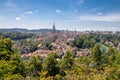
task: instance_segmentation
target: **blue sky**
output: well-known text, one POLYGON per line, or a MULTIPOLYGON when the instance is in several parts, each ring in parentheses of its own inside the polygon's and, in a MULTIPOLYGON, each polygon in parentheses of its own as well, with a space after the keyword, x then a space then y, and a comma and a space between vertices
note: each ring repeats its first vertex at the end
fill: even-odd
POLYGON ((62 29, 67 30, 65 29, 72 30, 76 30, 74 29, 81 30, 120 30, 120 0, 0 0, 0 28, 20 28, 35 29, 48 28, 52 28, 53 22, 57 23, 56 24, 56 28, 58 29, 62 29))

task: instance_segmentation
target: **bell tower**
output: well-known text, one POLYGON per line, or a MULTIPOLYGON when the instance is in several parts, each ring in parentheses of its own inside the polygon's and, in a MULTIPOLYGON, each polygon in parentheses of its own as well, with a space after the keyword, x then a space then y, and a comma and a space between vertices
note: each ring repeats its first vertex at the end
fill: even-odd
POLYGON ((55 22, 53 24, 53 33, 56 33, 55 22))

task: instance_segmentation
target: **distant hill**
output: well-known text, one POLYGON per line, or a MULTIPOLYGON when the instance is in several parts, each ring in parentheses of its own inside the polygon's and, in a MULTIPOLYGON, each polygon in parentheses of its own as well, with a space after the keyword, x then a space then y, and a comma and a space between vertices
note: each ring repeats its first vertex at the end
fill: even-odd
POLYGON ((11 28, 13 29, 6 28, 2 28, 1 27, 0 32, 16 32, 29 33, 41 33, 52 32, 52 29, 36 29, 30 30, 22 28, 11 28))
POLYGON ((6 28, 2 28, 1 27, 0 32, 27 32, 28 30, 27 29, 19 28, 11 28, 13 29, 6 28))
POLYGON ((28 30, 28 32, 33 33, 41 33, 52 32, 52 29, 36 29, 34 30, 28 30))

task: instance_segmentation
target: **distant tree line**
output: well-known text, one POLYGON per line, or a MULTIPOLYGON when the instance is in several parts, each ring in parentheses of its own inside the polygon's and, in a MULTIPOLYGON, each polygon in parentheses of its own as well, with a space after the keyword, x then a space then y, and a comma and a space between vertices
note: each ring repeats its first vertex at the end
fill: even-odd
POLYGON ((15 32, 2 32, 1 34, 0 32, 0 36, 4 37, 5 38, 9 38, 13 40, 18 40, 30 38, 36 34, 31 33, 27 33, 15 32))
POLYGON ((96 42, 94 38, 92 38, 88 35, 80 35, 79 37, 75 38, 75 40, 69 44, 72 46, 74 46, 80 48, 92 48, 96 42))
POLYGON ((116 33, 112 34, 113 33, 107 34, 93 33, 89 33, 91 34, 82 34, 75 38, 74 41, 71 42, 67 44, 70 44, 68 45, 74 46, 80 48, 91 48, 95 45, 94 44, 98 43, 105 44, 106 41, 112 42, 116 48, 120 42, 120 34, 118 33, 114 34, 116 33))

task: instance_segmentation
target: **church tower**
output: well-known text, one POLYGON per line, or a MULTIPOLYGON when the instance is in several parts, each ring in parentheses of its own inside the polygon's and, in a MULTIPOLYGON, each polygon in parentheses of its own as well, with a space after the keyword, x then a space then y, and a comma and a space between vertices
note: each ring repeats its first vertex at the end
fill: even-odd
POLYGON ((75 37, 76 35, 76 28, 75 30, 75 37))
POLYGON ((53 23, 53 33, 56 33, 55 23, 53 23))

